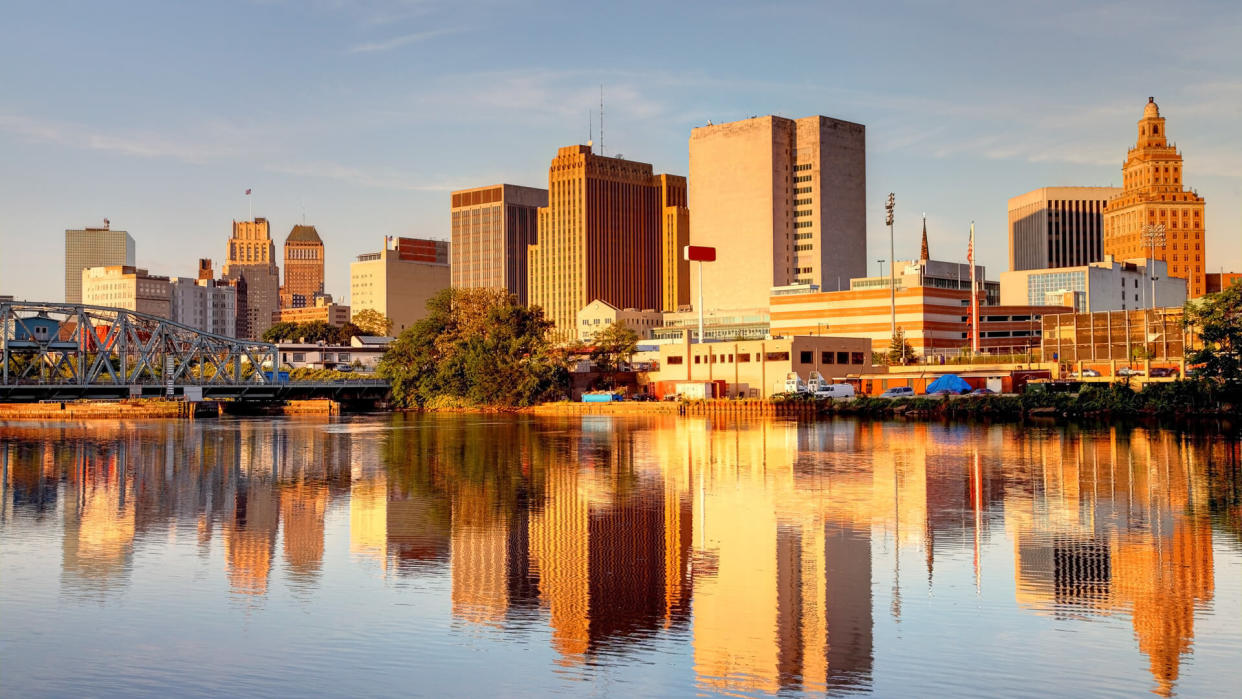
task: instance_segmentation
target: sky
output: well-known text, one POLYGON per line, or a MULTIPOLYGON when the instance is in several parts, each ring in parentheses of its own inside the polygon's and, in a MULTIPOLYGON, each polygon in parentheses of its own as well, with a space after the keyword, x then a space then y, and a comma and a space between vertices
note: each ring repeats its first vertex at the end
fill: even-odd
POLYGON ((687 174, 689 133, 696 126, 768 114, 796 117, 821 114, 866 125, 869 271, 889 254, 883 206, 887 192, 895 192, 897 257, 917 258, 922 213, 926 213, 933 259, 964 259, 970 222, 975 221, 979 259, 992 279, 1007 267, 1007 199, 1041 186, 1121 184, 1121 167, 1148 96, 1154 96, 1185 159, 1184 180, 1206 198, 1207 267, 1242 272, 1242 3, 1232 2, 643 2, 535 2, 408 0, 259 0, 80 2, 44 1, 7 4, 0 32, 0 291, 33 300, 63 300, 63 230, 110 221, 137 241, 137 263, 157 274, 193 276, 200 256, 222 267, 232 219, 266 216, 278 248, 294 224, 315 224, 327 247, 326 291, 347 302, 351 259, 380 248, 385 234, 449 239, 451 190, 503 182, 546 187, 548 166, 558 147, 587 141, 591 120, 598 144, 600 85, 605 92, 604 149, 675 174, 687 174))

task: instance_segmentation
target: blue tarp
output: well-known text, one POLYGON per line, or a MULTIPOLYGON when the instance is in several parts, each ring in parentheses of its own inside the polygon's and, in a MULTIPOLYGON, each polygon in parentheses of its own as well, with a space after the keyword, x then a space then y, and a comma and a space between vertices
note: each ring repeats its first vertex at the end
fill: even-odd
POLYGON ((925 392, 927 394, 933 394, 938 392, 947 390, 956 393, 969 392, 972 388, 970 384, 955 374, 946 374, 927 385, 925 392))

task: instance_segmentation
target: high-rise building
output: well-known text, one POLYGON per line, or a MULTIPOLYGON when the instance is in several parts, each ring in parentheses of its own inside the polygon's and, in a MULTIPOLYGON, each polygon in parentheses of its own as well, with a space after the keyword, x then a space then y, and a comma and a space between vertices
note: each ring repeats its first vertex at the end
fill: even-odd
POLYGON ((115 307, 170 319, 171 286, 169 277, 150 275, 147 270, 130 266, 114 265, 87 268, 81 272, 81 304, 115 307))
POLYGON ((105 225, 101 228, 67 229, 65 233, 65 302, 73 304, 82 303, 82 288, 83 270, 93 267, 122 266, 135 266, 135 241, 126 231, 110 229, 109 223, 105 218, 105 225))
POLYGON ((1123 190, 1111 187, 1045 187, 1011 198, 1008 204, 1009 252, 1009 271, 1083 266, 1102 260, 1103 216, 1109 199, 1123 190))
POLYGON ((241 302, 238 303, 239 321, 236 330, 238 338, 259 339, 272 323, 272 315, 279 307, 279 275, 269 223, 265 218, 256 218, 252 221, 234 221, 223 276, 226 281, 244 280, 246 299, 245 309, 243 317, 241 302))
POLYGON ((451 196, 451 218, 452 252, 451 271, 453 288, 499 288, 515 295, 522 304, 528 303, 527 278, 528 247, 536 241, 538 208, 548 204, 548 190, 507 184, 490 186, 453 192, 451 196))
POLYGON ((451 284, 450 263, 450 242, 388 236, 381 252, 360 255, 350 266, 351 282, 350 308, 353 314, 365 309, 373 309, 393 321, 392 332, 399 333, 427 315, 426 304, 430 298, 451 284))
POLYGON ((662 174, 656 176, 660 191, 662 217, 661 240, 661 285, 662 301, 660 310, 674 312, 686 308, 691 304, 689 279, 690 263, 684 259, 683 250, 689 243, 689 230, 688 187, 686 178, 674 175, 662 174))
MULTIPOLYGON (((236 330, 237 289, 226 282, 215 280, 209 277, 203 278, 174 277, 170 282, 170 319, 206 332, 231 337, 235 336, 236 330)), ((209 260, 206 272, 210 273, 209 260)), ((200 275, 204 272, 200 264, 200 275)))
POLYGON ((284 283, 280 292, 280 308, 296 308, 314 305, 316 297, 324 294, 324 271, 325 259, 323 243, 314 226, 302 225, 295 225, 290 232, 284 244, 284 283))
POLYGON ((1168 143, 1165 122, 1153 98, 1149 98, 1138 124, 1138 142, 1129 151, 1123 167, 1123 191, 1110 198, 1104 217, 1103 253, 1122 259, 1149 257, 1167 262, 1170 276, 1188 279, 1188 294, 1192 299, 1206 294, 1205 271, 1205 201, 1200 195, 1183 187, 1182 156, 1175 146, 1168 143), (1159 226, 1164 228, 1163 242, 1158 241, 1153 249, 1144 233, 1159 226))
MULTIPOLYGON (((865 126, 822 116, 791 120, 773 115, 693 129, 689 143, 689 208, 692 213, 690 243, 717 247, 717 261, 703 265, 703 296, 706 309, 754 308, 766 305, 771 287, 806 283, 827 290, 849 289, 849 280, 866 274, 866 187, 865 126)), ((691 299, 698 303, 698 273, 691 274, 691 299)))
POLYGON ((590 145, 577 145, 560 148, 549 169, 549 203, 539 209, 537 242, 529 248, 529 303, 541 306, 563 340, 575 337, 575 314, 593 300, 600 299, 616 307, 654 310, 662 308, 661 280, 665 199, 676 205, 676 194, 666 194, 680 178, 656 178, 650 164, 593 154, 590 145))

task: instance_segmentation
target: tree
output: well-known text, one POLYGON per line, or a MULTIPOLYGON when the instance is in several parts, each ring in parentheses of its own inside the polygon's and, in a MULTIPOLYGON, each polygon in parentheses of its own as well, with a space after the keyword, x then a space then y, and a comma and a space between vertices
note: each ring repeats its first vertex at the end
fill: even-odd
POLYGON ((528 405, 563 395, 568 384, 568 374, 563 357, 551 345, 547 336, 553 324, 545 318, 542 309, 521 306, 513 295, 488 289, 445 289, 427 302, 427 316, 399 335, 383 356, 377 372, 390 381, 393 399, 398 405, 423 406, 437 397, 451 397, 477 404, 503 406, 528 405))
POLYGON ((1242 284, 1233 284, 1224 290, 1186 303, 1183 323, 1200 337, 1202 344, 1200 349, 1187 353, 1186 362, 1194 367, 1190 372, 1195 378, 1217 384, 1230 396, 1242 396, 1242 284))
POLYGON ((351 322, 347 322, 337 329, 335 343, 342 345, 348 345, 354 336, 369 334, 360 327, 351 322))
POLYGON ((279 322, 274 324, 265 331, 261 337, 262 341, 272 343, 295 340, 299 324, 292 322, 279 322))
POLYGON ((375 309, 366 308, 352 314, 352 323, 363 330, 367 334, 379 336, 387 336, 391 331, 394 324, 392 320, 375 309))
POLYGON ((609 325, 595 334, 594 339, 594 348, 591 353, 592 360, 604 371, 616 371, 623 360, 628 361, 637 350, 638 334, 623 323, 617 322, 609 325))
POLYGON ((895 332, 890 341, 889 350, 884 358, 884 362, 889 365, 895 365, 911 363, 917 359, 917 357, 907 340, 903 328, 898 327, 895 332))

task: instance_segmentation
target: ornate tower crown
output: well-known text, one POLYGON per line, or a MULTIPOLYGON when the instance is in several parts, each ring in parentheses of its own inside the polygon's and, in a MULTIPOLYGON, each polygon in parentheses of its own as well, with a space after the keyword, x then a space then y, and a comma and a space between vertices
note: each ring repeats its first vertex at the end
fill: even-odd
POLYGON ((1143 117, 1138 121, 1138 138, 1137 145, 1140 149, 1147 147, 1163 147, 1167 146, 1166 134, 1164 132, 1164 118, 1160 116, 1158 106, 1154 101, 1154 97, 1149 97, 1149 102, 1145 105, 1143 117))

